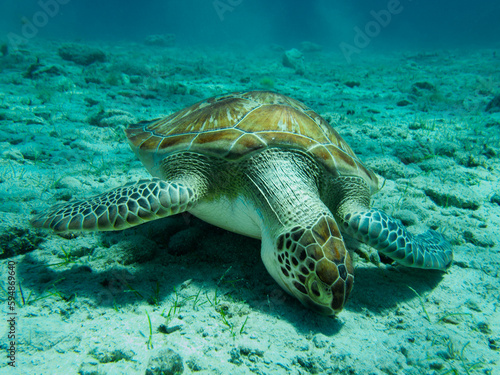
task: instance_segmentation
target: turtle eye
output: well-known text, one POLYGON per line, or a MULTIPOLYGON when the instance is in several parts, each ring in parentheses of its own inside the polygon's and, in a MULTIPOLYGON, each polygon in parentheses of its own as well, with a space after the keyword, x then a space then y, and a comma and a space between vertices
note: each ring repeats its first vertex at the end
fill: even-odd
POLYGON ((312 284, 311 282, 310 288, 311 292, 317 297, 320 297, 321 294, 319 289, 318 284, 315 280, 312 284))

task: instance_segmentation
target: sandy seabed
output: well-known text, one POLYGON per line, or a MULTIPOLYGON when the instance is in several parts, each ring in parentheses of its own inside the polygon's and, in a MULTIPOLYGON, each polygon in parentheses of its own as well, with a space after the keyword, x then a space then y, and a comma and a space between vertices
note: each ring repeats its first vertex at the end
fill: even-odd
POLYGON ((0 57, 0 274, 2 320, 0 328, 0 374, 15 374, 271 374, 500 374, 500 181, 500 108, 490 103, 500 92, 500 50, 363 52, 349 65, 339 51, 303 52, 303 67, 283 67, 283 47, 267 46, 252 49, 237 45, 214 49, 202 47, 161 47, 130 43, 111 44, 34 40, 28 45, 0 57), (445 273, 369 261, 375 259, 368 246, 357 244, 355 287, 345 308, 336 318, 317 315, 283 292, 266 271, 260 259, 260 242, 215 228, 185 213, 123 231, 59 236, 29 227, 31 215, 55 203, 96 194, 149 176, 127 144, 123 131, 128 124, 167 115, 205 98, 227 92, 253 89, 273 90, 299 99, 323 116, 343 136, 364 163, 386 179, 385 187, 373 197, 373 206, 387 212, 418 233, 432 227, 448 237, 456 253, 452 267, 445 273), (9 367, 9 312, 15 312, 15 368, 9 367), (8 311, 8 262, 15 262, 15 305, 8 311))

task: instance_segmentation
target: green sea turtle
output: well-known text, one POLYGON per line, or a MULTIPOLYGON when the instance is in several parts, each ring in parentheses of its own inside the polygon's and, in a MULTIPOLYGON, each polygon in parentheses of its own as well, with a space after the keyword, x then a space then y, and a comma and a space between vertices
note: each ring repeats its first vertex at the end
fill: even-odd
POLYGON ((153 220, 187 211, 207 222, 225 229, 262 240, 261 256, 268 271, 281 287, 309 307, 322 314, 331 315, 342 309, 353 286, 354 270, 352 258, 345 247, 341 231, 369 245, 397 262, 410 267, 445 270, 453 260, 451 247, 441 234, 431 230, 419 235, 410 234, 402 223, 383 212, 370 207, 370 196, 380 188, 377 175, 362 164, 339 134, 318 114, 296 100, 273 92, 253 91, 222 95, 205 100, 164 118, 131 125, 126 131, 131 147, 154 178, 123 186, 97 196, 55 206, 33 218, 32 223, 35 227, 50 228, 57 232, 72 231, 100 231, 121 230, 153 220))

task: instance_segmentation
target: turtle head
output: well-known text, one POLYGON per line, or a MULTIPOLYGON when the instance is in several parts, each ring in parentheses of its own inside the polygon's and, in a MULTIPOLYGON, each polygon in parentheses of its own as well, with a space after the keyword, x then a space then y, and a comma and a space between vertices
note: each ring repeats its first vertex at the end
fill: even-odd
POLYGON ((314 224, 303 226, 297 225, 276 235, 264 235, 262 241, 262 257, 267 269, 276 281, 288 292, 300 300, 302 304, 324 315, 332 315, 341 311, 352 288, 354 279, 352 260, 346 249, 337 225, 331 216, 324 214, 314 224))

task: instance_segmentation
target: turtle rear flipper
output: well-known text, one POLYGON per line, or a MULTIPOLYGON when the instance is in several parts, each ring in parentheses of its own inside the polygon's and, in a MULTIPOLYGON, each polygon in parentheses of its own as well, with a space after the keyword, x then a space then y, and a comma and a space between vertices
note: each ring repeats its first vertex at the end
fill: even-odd
POLYGON ((155 178, 151 180, 141 180, 136 183, 117 188, 103 194, 84 200, 80 200, 54 206, 32 218, 31 223, 34 227, 51 229, 57 232, 74 231, 105 231, 120 230, 164 217, 187 211, 194 206, 200 197, 200 192, 193 186, 187 186, 181 182, 169 182, 155 178))
POLYGON ((451 246, 445 238, 438 232, 431 230, 421 234, 415 235, 409 232, 401 222, 392 218, 383 212, 376 209, 372 209, 364 212, 356 212, 348 214, 344 217, 343 226, 347 233, 357 239, 373 247, 383 254, 403 265, 410 267, 445 270, 449 267, 453 259, 451 246))

